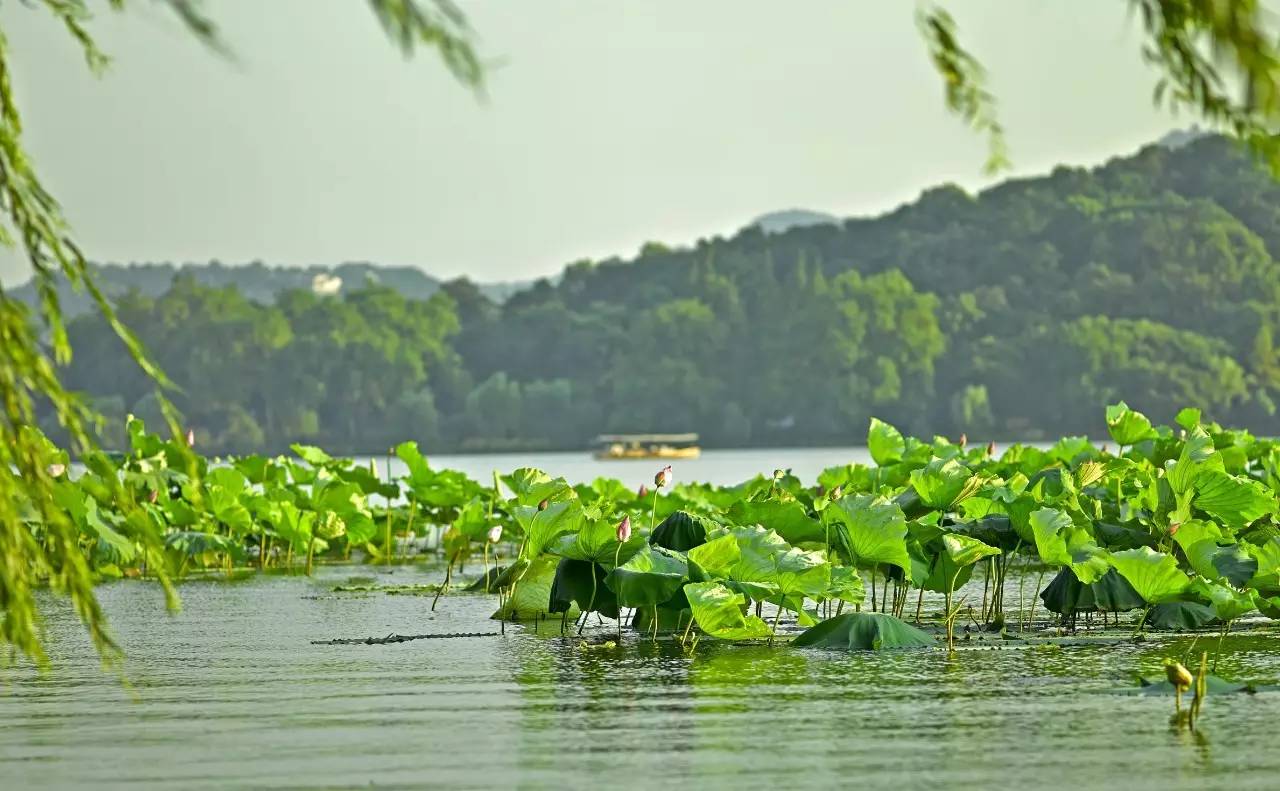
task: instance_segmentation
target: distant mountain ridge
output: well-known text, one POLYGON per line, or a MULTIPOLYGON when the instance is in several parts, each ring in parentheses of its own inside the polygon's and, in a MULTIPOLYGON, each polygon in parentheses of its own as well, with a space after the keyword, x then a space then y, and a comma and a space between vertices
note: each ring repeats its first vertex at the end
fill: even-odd
MULTIPOLYGON (((415 267, 381 265, 370 262, 349 262, 333 266, 284 267, 268 265, 260 261, 228 265, 215 260, 207 263, 118 263, 90 264, 98 284, 108 298, 114 299, 133 290, 150 297, 157 297, 168 291, 175 276, 188 273, 202 285, 213 287, 234 287, 251 300, 264 304, 272 304, 280 293, 291 290, 325 289, 323 293, 344 293, 375 283, 389 286, 410 299, 427 299, 441 289, 443 281, 415 267)), ((91 299, 85 294, 74 291, 63 281, 59 281, 59 296, 67 316, 75 316, 92 309, 91 299)), ((476 284, 481 293, 499 304, 529 284, 524 282, 476 284)), ((29 281, 11 291, 14 297, 29 304, 35 304, 37 294, 33 283, 29 281)))

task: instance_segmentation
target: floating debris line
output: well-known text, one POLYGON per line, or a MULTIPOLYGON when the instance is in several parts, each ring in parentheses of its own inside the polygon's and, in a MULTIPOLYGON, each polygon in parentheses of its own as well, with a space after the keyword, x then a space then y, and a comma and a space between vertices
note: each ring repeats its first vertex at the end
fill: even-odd
POLYGON ((385 637, 354 638, 310 641, 312 645, 374 645, 398 643, 424 639, 474 638, 500 636, 500 632, 475 632, 473 633, 442 633, 436 634, 402 635, 392 633, 385 637))

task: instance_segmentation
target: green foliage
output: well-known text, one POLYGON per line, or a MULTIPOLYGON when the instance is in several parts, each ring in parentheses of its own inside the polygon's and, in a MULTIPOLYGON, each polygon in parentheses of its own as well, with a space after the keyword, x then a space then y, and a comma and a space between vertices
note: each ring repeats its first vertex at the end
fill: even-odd
POLYGON ((936 644, 932 636, 890 615, 882 613, 849 613, 826 620, 812 627, 794 640, 793 646, 809 648, 825 648, 845 650, 885 650, 905 648, 926 648, 936 644))

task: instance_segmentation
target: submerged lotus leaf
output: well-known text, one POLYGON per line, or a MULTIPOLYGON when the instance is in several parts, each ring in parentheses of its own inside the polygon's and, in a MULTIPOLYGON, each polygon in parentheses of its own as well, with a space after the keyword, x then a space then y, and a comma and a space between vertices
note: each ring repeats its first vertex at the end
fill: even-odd
POLYGON ((1148 603, 1154 604, 1175 599, 1189 587, 1189 580, 1173 556, 1144 547, 1112 553, 1109 559, 1112 565, 1148 603))
MULTIPOLYGON (((1117 690, 1122 692, 1156 696, 1171 696, 1175 694, 1175 689, 1165 676, 1153 676, 1139 678, 1139 687, 1117 690)), ((1205 680, 1206 694, 1213 694, 1246 693, 1251 694, 1256 693, 1256 688, 1250 684, 1233 682, 1207 674, 1205 680)))
POLYGON ((965 466, 954 459, 935 459, 922 468, 912 471, 911 476, 911 486, 925 505, 934 510, 947 510, 953 505, 964 489, 965 485, 972 476, 972 472, 965 466))
POLYGON ((739 640, 766 637, 771 633, 770 626, 757 616, 744 614, 748 603, 746 597, 717 582, 686 583, 684 590, 693 617, 699 629, 713 637, 730 640, 739 640))
POLYGON ((1155 438, 1156 434, 1149 419, 1141 413, 1131 409, 1122 401, 1117 404, 1108 406, 1105 414, 1108 430, 1113 440, 1120 446, 1131 446, 1143 441, 1155 438))
POLYGON ((883 613, 848 613, 825 620, 809 629, 797 637, 791 644, 798 647, 838 649, 845 650, 885 650, 903 648, 921 648, 936 645, 933 637, 891 615, 883 613))
POLYGON ((774 531, 790 544, 825 542, 827 533, 821 523, 809 516, 807 510, 797 501, 784 502, 776 500, 753 501, 739 501, 730 508, 727 515, 736 525, 747 526, 759 524, 774 531))
POLYGON ((1276 496, 1262 484, 1256 481, 1217 470, 1209 470, 1198 476, 1194 483, 1195 495, 1192 502, 1196 507, 1228 525, 1242 526, 1275 512, 1276 508, 1276 496))
POLYGON ((616 593, 618 602, 623 606, 642 608, 662 605, 671 600, 687 581, 688 565, 684 557, 664 548, 648 545, 643 547, 625 563, 612 570, 606 578, 606 584, 616 593))
POLYGON ((882 467, 901 461, 906 449, 906 444, 903 436, 895 427, 876 418, 871 417, 867 440, 867 446, 872 458, 877 465, 882 467))
POLYGON ((832 542, 835 549, 843 554, 851 564, 865 568, 880 564, 890 564, 907 571, 911 566, 906 544, 907 525, 904 513, 896 503, 870 495, 847 495, 829 505, 822 513, 832 529, 832 542))

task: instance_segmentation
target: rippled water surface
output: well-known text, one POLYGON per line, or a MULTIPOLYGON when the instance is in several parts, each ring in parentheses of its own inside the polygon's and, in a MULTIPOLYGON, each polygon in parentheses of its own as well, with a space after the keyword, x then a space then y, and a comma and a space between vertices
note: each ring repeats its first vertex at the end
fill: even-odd
MULTIPOLYGON (((1135 671, 1158 672, 1161 657, 1187 650, 1190 638, 1137 645, 983 649, 970 645, 949 659, 943 651, 849 654, 702 642, 690 657, 673 644, 627 638, 620 649, 588 648, 553 625, 508 627, 505 636, 425 640, 389 645, 311 645, 315 638, 491 631, 492 599, 475 595, 447 596, 433 615, 427 597, 333 592, 331 587, 360 574, 383 582, 421 582, 439 575, 421 568, 378 569, 330 566, 315 578, 271 576, 236 582, 190 582, 182 585, 183 614, 167 616, 155 587, 125 580, 100 589, 127 658, 128 689, 100 668, 70 613, 56 608, 48 626, 55 667, 43 678, 22 669, 9 675, 0 703, 0 788, 89 786, 168 787, 379 787, 874 788, 1280 788, 1280 750, 1275 749, 1280 693, 1211 697, 1196 736, 1169 726, 1169 698, 1116 695, 1135 671)), ((1274 637, 1228 637, 1222 676, 1265 682, 1280 680, 1274 637)), ((597 642, 612 634, 610 627, 588 635, 597 642)))

